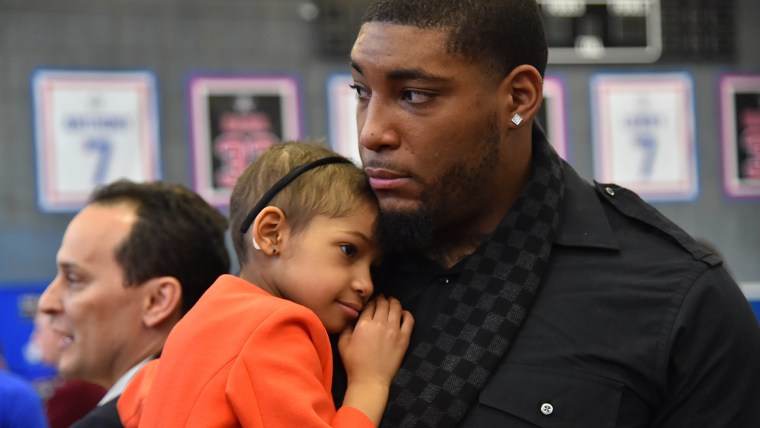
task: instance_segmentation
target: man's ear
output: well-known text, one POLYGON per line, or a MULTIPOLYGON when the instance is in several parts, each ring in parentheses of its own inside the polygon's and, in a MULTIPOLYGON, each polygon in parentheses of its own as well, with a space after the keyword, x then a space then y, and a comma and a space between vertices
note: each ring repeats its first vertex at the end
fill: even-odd
POLYGON ((504 78, 500 86, 500 93, 505 95, 501 98, 505 101, 502 105, 511 128, 518 128, 523 121, 528 121, 534 118, 541 106, 543 99, 543 79, 538 71, 532 66, 524 64, 515 68, 508 76, 504 78), (519 119, 514 115, 518 115, 519 119))
POLYGON ((286 216, 280 208, 272 206, 267 206, 258 214, 253 223, 252 228, 252 236, 259 249, 266 255, 271 256, 276 256, 281 249, 281 245, 287 236, 288 228, 286 216))
POLYGON ((146 287, 145 303, 143 313, 143 321, 147 327, 154 327, 175 316, 179 319, 181 314, 182 296, 182 288, 180 282, 175 277, 167 276, 150 279, 138 287, 146 287))

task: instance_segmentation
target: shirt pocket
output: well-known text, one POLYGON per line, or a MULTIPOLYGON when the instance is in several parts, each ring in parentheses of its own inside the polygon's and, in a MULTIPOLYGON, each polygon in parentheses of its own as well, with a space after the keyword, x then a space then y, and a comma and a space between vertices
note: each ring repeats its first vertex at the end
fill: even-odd
POLYGON ((587 427, 603 428, 616 426, 623 386, 620 382, 580 372, 573 372, 521 366, 506 366, 497 371, 479 396, 479 404, 498 411, 485 411, 484 414, 490 414, 489 420, 501 427, 500 414, 503 418, 504 426, 533 426, 545 428, 563 427, 562 428, 587 427))

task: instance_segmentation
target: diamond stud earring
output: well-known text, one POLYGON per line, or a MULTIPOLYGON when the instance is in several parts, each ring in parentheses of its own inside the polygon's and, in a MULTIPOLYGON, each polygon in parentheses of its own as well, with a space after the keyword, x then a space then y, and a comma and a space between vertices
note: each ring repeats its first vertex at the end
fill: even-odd
POLYGON ((511 120, 514 124, 519 126, 522 123, 523 119, 520 115, 516 113, 516 115, 515 113, 511 119, 511 120))

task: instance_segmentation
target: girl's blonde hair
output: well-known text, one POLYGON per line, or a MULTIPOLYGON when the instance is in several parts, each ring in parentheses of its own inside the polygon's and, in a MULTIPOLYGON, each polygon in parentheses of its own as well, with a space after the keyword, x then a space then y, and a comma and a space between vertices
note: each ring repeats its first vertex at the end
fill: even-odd
MULTIPOLYGON (((282 189, 271 201, 268 205, 278 207, 285 213, 293 233, 297 233, 307 226, 312 218, 318 215, 326 215, 332 217, 340 217, 350 214, 363 204, 370 202, 376 206, 376 198, 362 170, 351 163, 323 165, 304 173, 282 189)), ((249 165, 239 177, 232 191, 230 202, 230 229, 234 248, 241 268, 246 262, 249 249, 253 244, 246 234, 240 233, 240 227, 250 210, 267 190, 281 178, 297 167, 319 159, 338 155, 320 144, 312 141, 289 141, 274 145, 249 165)))

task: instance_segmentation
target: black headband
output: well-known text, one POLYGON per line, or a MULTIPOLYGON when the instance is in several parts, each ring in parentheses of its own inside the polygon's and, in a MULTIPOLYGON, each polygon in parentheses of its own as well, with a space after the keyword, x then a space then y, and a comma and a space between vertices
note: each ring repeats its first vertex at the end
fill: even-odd
POLYGON ((352 164, 352 162, 346 158, 334 156, 319 159, 295 168, 276 182, 259 200, 250 211, 240 227, 240 232, 245 234, 250 227, 257 215, 268 205, 272 198, 291 182, 299 176, 309 170, 323 165, 337 163, 345 163, 352 164))

